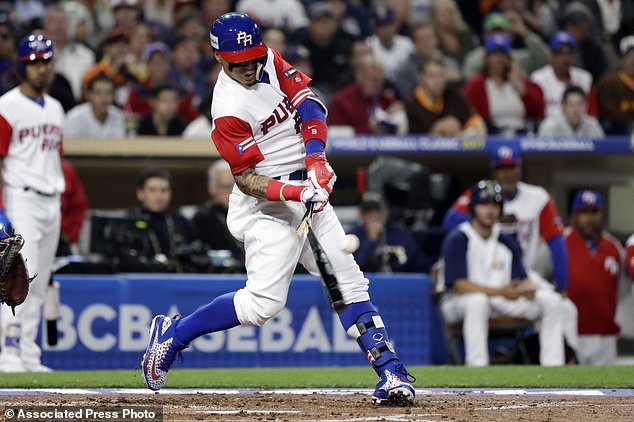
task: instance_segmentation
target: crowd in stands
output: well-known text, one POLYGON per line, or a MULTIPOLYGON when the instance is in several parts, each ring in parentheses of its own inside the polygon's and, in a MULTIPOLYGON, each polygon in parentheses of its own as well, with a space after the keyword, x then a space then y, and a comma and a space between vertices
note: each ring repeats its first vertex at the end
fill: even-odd
POLYGON ((16 2, 0 1, 0 95, 20 81, 15 66, 16 43, 24 34, 41 31, 53 41, 56 53, 51 94, 60 100, 68 114, 67 137, 97 138, 145 135, 206 137, 210 117, 207 105, 220 68, 212 53, 208 37, 210 24, 223 13, 235 11, 248 12, 260 22, 266 44, 278 50, 287 61, 313 78, 312 86, 330 110, 329 125, 347 127, 358 134, 436 134, 443 135, 540 133, 546 135, 580 135, 631 134, 634 120, 634 3, 630 0, 552 0, 544 1, 510 0, 473 1, 453 0, 236 0, 25 0, 16 2), (562 97, 567 87, 577 86, 587 98, 562 97), (575 112, 562 113, 562 106, 570 109, 577 105, 575 112), (585 109, 579 108, 578 102, 585 101, 585 109), (189 123, 200 129, 186 129, 189 123), (105 79, 112 80, 113 90, 105 79))

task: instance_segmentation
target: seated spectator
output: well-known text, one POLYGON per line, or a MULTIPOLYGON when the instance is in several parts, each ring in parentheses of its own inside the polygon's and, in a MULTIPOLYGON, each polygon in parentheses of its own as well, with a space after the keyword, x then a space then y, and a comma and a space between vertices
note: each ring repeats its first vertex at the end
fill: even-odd
POLYGON ((433 59, 427 59, 420 68, 419 84, 416 88, 414 98, 408 101, 406 105, 410 133, 426 133, 443 136, 457 136, 461 134, 476 136, 486 136, 486 127, 482 118, 473 112, 469 104, 460 93, 446 88, 446 69, 440 61, 433 59))
POLYGON ((200 65, 200 61, 201 55, 198 49, 198 40, 184 35, 179 35, 174 38, 171 44, 172 51, 171 56, 171 66, 169 70, 169 77, 170 83, 174 85, 178 91, 179 97, 181 102, 187 101, 189 105, 188 109, 182 106, 179 109, 179 117, 188 124, 200 115, 197 107, 200 97, 198 96, 209 91, 209 86, 206 81, 200 65))
POLYGON ((414 45, 409 37, 397 34, 397 29, 393 10, 387 5, 380 7, 375 11, 374 22, 374 35, 370 36, 367 41, 371 48, 371 51, 376 60, 382 64, 385 78, 390 82, 395 83, 398 70, 405 65, 409 57, 414 51, 414 45))
POLYGON ((1 9, 0 12, 0 95, 2 95, 18 85, 21 80, 16 67, 16 30, 10 18, 10 10, 1 9))
POLYGON ((68 160, 62 159, 62 166, 65 182, 65 190, 61 196, 61 231, 57 254, 59 256, 69 255, 78 253, 78 247, 79 237, 85 221, 89 205, 86 195, 80 180, 72 164, 68 160))
MULTIPOLYGON (((170 83, 171 55, 171 51, 165 43, 158 41, 147 44, 142 55, 142 60, 145 65, 145 71, 141 74, 138 82, 131 87, 127 102, 123 108, 128 112, 132 113, 138 116, 146 114, 151 111, 151 106, 150 102, 153 88, 166 83, 170 83)), ((192 109, 196 101, 197 96, 192 93, 179 96, 178 115, 184 121, 193 116, 200 112, 192 109)), ((205 90, 206 93, 211 90, 205 90)))
POLYGON ((85 72, 82 78, 82 98, 85 98, 85 92, 88 82, 97 75, 103 73, 110 77, 115 84, 115 103, 119 105, 124 104, 127 98, 129 85, 136 82, 137 78, 131 71, 128 62, 131 56, 130 49, 130 39, 127 31, 119 28, 108 32, 102 44, 103 56, 101 60, 85 72))
POLYGON ((489 133, 511 136, 520 133, 526 133, 530 127, 528 119, 534 120, 541 119, 544 113, 544 101, 541 89, 535 84, 529 81, 525 75, 519 72, 511 56, 511 40, 505 33, 497 32, 488 36, 485 42, 486 55, 484 67, 480 73, 472 77, 467 83, 464 89, 465 97, 485 121, 487 125, 489 133))
POLYGON ((361 222, 353 226, 347 233, 357 235, 360 241, 360 246, 354 254, 354 258, 363 272, 419 272, 423 270, 424 260, 417 244, 411 232, 407 228, 389 220, 389 211, 383 201, 377 197, 366 196, 360 207, 361 222))
POLYGON ((630 35, 622 39, 619 46, 620 56, 620 71, 609 73, 600 81, 597 90, 597 94, 599 102, 599 116, 602 123, 608 134, 629 134, 634 133, 634 35, 630 35))
POLYGON ((453 59, 461 65, 464 61, 467 54, 477 46, 477 40, 475 36, 471 31, 464 21, 455 1, 453 0, 433 0, 431 4, 430 13, 430 21, 434 29, 439 42, 439 49, 445 55, 453 59))
POLYGON ((627 274, 632 281, 634 281, 634 234, 627 239, 626 244, 626 262, 625 260, 626 270, 627 274))
POLYGON ((423 23, 412 26, 410 33, 414 43, 415 49, 397 73, 394 83, 400 98, 407 100, 412 98, 418 81, 420 67, 426 60, 437 60, 441 62, 444 68, 445 74, 445 78, 449 84, 457 84, 462 81, 462 77, 459 64, 453 59, 443 54, 438 48, 438 41, 432 26, 426 23, 423 23))
POLYGON ((591 12, 586 5, 579 1, 575 1, 570 3, 563 9, 560 26, 562 30, 566 31, 572 34, 578 44, 580 54, 577 65, 591 74, 594 81, 599 81, 603 74, 609 70, 608 61, 601 44, 603 40, 593 31, 598 27, 597 22, 598 17, 593 16, 591 12))
POLYGON ((306 27, 308 23, 305 10, 300 0, 239 0, 236 5, 236 11, 248 14, 254 17, 262 27, 272 27, 281 29, 290 34, 301 29, 306 27))
POLYGON ((576 193, 572 206, 572 226, 567 228, 565 236, 568 251, 569 273, 568 297, 574 302, 578 310, 578 329, 579 333, 577 355, 580 364, 604 365, 615 365, 617 356, 617 336, 620 328, 615 322, 619 281, 622 275, 623 261, 622 263, 623 248, 618 240, 602 229, 603 208, 601 195, 597 191, 583 190, 576 193))
POLYGON ((538 17, 533 11, 531 5, 528 3, 536 3, 536 2, 525 0, 497 0, 497 10, 505 15, 509 18, 510 22, 519 21, 530 31, 541 37, 546 39, 549 34, 543 24, 538 17))
POLYGON ((136 25, 130 35, 130 46, 127 61, 128 67, 131 73, 135 76, 137 80, 141 79, 145 72, 145 61, 143 57, 144 52, 147 46, 152 40, 154 35, 153 30, 149 24, 144 22, 142 22, 136 25))
POLYGON ((618 47, 618 40, 633 30, 634 16, 634 2, 627 0, 581 0, 582 4, 587 7, 590 13, 594 18, 594 24, 591 30, 593 38, 603 43, 604 48, 615 49, 611 51, 607 54, 616 56, 618 47))
POLYGON ((65 77, 71 85, 74 98, 79 101, 82 97, 81 87, 83 75, 95 62, 95 54, 87 47, 69 38, 68 17, 66 11, 59 5, 53 4, 47 10, 43 31, 53 43, 55 47, 55 71, 59 73, 65 77))
MULTIPOLYGON (((515 17, 511 19, 505 13, 489 13, 485 18, 483 23, 484 35, 485 40, 493 33, 501 32, 507 35, 511 40, 511 47, 510 54, 520 70, 527 75, 548 64, 548 47, 540 37, 528 29, 521 19, 515 17)), ((477 47, 470 52, 465 58, 463 64, 463 75, 468 79, 480 71, 483 66, 487 52, 484 47, 477 47)))
POLYGON ((180 136, 185 128, 185 124, 177 115, 179 100, 178 90, 174 86, 167 84, 163 84, 153 88, 152 93, 151 105, 152 111, 141 118, 138 127, 137 135, 154 136, 180 136))
POLYGON ((372 56, 367 55, 358 61, 354 70, 355 82, 336 92, 332 98, 328 116, 328 124, 334 126, 351 126, 356 134, 402 134, 407 133, 407 118, 403 103, 398 101, 393 91, 384 88, 384 80, 382 68, 372 56))
POLYGON ((286 54, 289 47, 285 33, 282 30, 274 28, 270 28, 262 32, 263 40, 266 46, 273 49, 278 52, 279 52, 284 58, 286 54))
POLYGON ((139 0, 111 0, 112 16, 114 23, 114 27, 128 32, 131 32, 138 23, 140 23, 141 19, 142 10, 139 4, 139 0))
POLYGON ((533 72, 530 76, 531 80, 540 86, 545 97, 546 109, 546 117, 559 113, 563 94, 567 86, 575 85, 581 88, 588 97, 588 112, 593 115, 597 114, 596 92, 594 92, 592 75, 584 69, 573 66, 578 54, 578 48, 575 38, 569 33, 561 30, 550 37, 550 64, 533 72))
POLYGON ((200 104, 200 109, 201 115, 185 127, 182 136, 185 139, 209 139, 212 129, 212 119, 211 112, 212 94, 208 94, 200 104))
POLYGON ((604 138, 605 134, 597 119, 587 115, 586 111, 588 107, 588 100, 586 92, 581 88, 572 84, 565 89, 561 102, 560 111, 549 116, 540 125, 538 133, 541 136, 580 136, 592 138, 604 138))
POLYGON ((185 217, 169 208, 172 195, 171 182, 171 175, 165 169, 146 169, 141 172, 137 181, 136 194, 139 205, 128 212, 129 216, 141 218, 147 221, 147 226, 137 224, 136 228, 144 232, 144 238, 148 239, 147 250, 137 250, 138 256, 153 260, 164 264, 174 271, 181 272, 185 269, 183 265, 191 251, 190 243, 193 239, 190 223, 185 217))
POLYGON ((219 159, 209 167, 207 174, 208 178, 207 187, 209 196, 209 200, 197 211, 192 220, 192 224, 197 237, 202 243, 205 250, 229 250, 233 258, 239 262, 244 262, 244 253, 241 245, 231 234, 227 226, 227 217, 230 195, 234 187, 234 180, 229 165, 223 159, 219 159))
POLYGON ((444 282, 450 293, 444 295, 441 301, 441 311, 446 322, 450 324, 463 320, 463 335, 465 347, 465 362, 467 366, 489 366, 489 358, 487 337, 488 321, 491 316, 508 316, 542 320, 539 334, 540 352, 540 364, 544 366, 559 366, 564 364, 564 326, 565 311, 562 297, 546 286, 537 283, 530 279, 522 262, 521 249, 515 238, 501 233, 497 223, 502 213, 503 205, 502 189, 495 181, 483 180, 473 186, 469 203, 470 220, 461 224, 447 235, 442 246, 442 262, 444 282))
POLYGON ((86 96, 87 102, 81 104, 75 107, 68 112, 64 126, 64 136, 67 138, 88 138, 111 139, 120 139, 125 137, 125 129, 124 116, 122 111, 113 105, 114 95, 114 82, 106 75, 100 74, 89 81, 86 88, 86 96))
POLYGON ((309 50, 311 63, 314 73, 312 85, 317 88, 328 97, 336 90, 350 82, 348 70, 348 58, 351 52, 354 39, 341 30, 340 23, 335 13, 329 4, 320 1, 313 4, 308 8, 309 24, 305 35, 301 37, 299 43, 309 50))
POLYGON ((370 11, 364 6, 355 2, 347 0, 326 0, 331 9, 340 23, 342 31, 355 39, 365 39, 371 35, 371 24, 370 11))

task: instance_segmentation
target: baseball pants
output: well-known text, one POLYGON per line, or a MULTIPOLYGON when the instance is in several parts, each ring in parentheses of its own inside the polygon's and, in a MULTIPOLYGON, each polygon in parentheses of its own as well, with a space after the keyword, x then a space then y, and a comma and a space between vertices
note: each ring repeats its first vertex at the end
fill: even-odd
MULTIPOLYGON (((61 208, 59 196, 48 197, 32 191, 25 191, 21 188, 13 188, 5 186, 3 190, 3 201, 8 217, 11 222, 16 233, 21 234, 26 241, 22 251, 30 276, 37 275, 30 285, 29 294, 25 302, 16 308, 16 316, 14 317, 10 308, 6 306, 1 307, 0 322, 4 333, 9 325, 21 325, 20 350, 20 356, 23 365, 27 371, 31 367, 40 365, 41 350, 36 341, 44 302, 60 234, 61 224, 61 208)), ((0 353, 0 363, 2 358, 0 353)))
POLYGON ((463 335, 465 346, 465 362, 467 366, 489 366, 488 339, 488 321, 491 316, 503 316, 520 317, 532 320, 541 318, 541 328, 539 333, 540 349, 540 363, 544 366, 554 366, 563 365, 565 361, 563 320, 565 313, 562 296, 546 289, 536 290, 535 300, 530 300, 523 297, 515 300, 510 300, 500 296, 488 296, 483 293, 449 294, 442 299, 441 310, 446 323, 454 323, 463 320, 463 335))
MULTIPOLYGON (((308 240, 297 235, 296 230, 305 211, 304 204, 293 202, 272 202, 245 195, 235 188, 231 195, 227 220, 229 229, 235 238, 244 242, 247 277, 246 286, 238 291, 234 297, 234 303, 238 319, 241 324, 261 325, 281 311, 285 304, 294 271, 299 261, 311 274, 320 277, 308 240)), ((361 302, 369 300, 368 281, 363 275, 351 254, 344 254, 337 246, 345 233, 331 205, 329 203, 322 212, 314 214, 312 221, 312 228, 330 261, 344 299, 345 303, 361 302)))

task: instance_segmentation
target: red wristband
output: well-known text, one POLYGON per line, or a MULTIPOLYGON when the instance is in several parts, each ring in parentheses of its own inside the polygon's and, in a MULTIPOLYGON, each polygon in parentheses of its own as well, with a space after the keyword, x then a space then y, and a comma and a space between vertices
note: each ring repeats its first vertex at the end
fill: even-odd
POLYGON ((267 188, 266 193, 266 199, 270 201, 290 201, 301 202, 301 193, 306 186, 286 184, 276 180, 271 180, 267 188))
POLYGON ((307 121, 302 124, 302 137, 305 143, 312 139, 316 139, 321 141, 326 146, 327 134, 328 129, 325 122, 319 119, 314 118, 307 121))

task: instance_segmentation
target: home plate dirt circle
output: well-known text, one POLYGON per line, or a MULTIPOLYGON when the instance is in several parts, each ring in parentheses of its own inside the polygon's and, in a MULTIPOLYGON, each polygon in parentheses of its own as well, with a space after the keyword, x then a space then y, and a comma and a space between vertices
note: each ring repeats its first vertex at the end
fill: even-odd
POLYGON ((378 407, 371 404, 371 390, 361 389, 290 389, 268 390, 246 389, 165 389, 157 393, 144 389, 0 389, 0 421, 11 420, 5 416, 4 410, 32 406, 45 409, 62 409, 72 407, 116 409, 127 407, 162 409, 162 420, 169 421, 209 420, 214 421, 410 421, 500 421, 524 420, 528 421, 559 420, 631 421, 634 414, 634 390, 624 389, 461 389, 417 389, 417 399, 412 407, 378 407))

